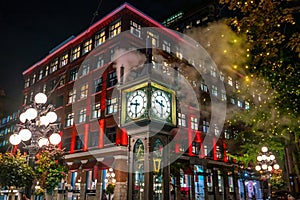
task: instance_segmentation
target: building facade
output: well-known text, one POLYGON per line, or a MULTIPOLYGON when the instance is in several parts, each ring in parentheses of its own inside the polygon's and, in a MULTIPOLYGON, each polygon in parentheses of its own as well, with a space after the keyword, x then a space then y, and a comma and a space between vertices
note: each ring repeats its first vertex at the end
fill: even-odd
POLYGON ((114 199, 240 199, 241 193, 238 183, 235 164, 227 157, 226 139, 232 139, 234 133, 211 122, 212 110, 212 101, 249 110, 249 102, 236 98, 225 93, 228 89, 232 91, 239 89, 238 77, 217 72, 216 68, 209 62, 198 63, 192 59, 185 59, 183 50, 178 43, 182 38, 129 4, 125 3, 76 37, 72 37, 52 51, 48 55, 23 73, 25 79, 24 98, 23 106, 32 102, 35 94, 39 92, 46 93, 51 104, 55 105, 61 127, 62 141, 60 145, 66 152, 65 159, 69 169, 67 179, 62 181, 58 189, 59 198, 65 196, 75 199, 100 199, 103 194, 113 192, 114 199), (195 91, 195 99, 189 101, 188 89, 195 91), (195 68, 196 64, 202 68, 201 75, 195 68), (224 89, 217 87, 220 82, 224 85, 224 89), (143 29, 143 27, 156 27, 153 29, 143 29), (182 85, 187 85, 187 90, 182 89, 182 85))

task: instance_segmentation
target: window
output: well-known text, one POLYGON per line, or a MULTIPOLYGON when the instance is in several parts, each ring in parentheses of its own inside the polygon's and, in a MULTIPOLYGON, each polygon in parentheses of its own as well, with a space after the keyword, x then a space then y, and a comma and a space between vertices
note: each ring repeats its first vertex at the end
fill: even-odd
POLYGON ((234 105, 235 104, 235 100, 232 96, 230 99, 230 103, 234 105))
POLYGON ((153 33, 149 31, 147 31, 147 39, 151 40, 150 41, 150 45, 151 44, 150 48, 153 47, 151 48, 155 48, 159 46, 158 39, 159 39, 158 35, 156 35, 153 33))
POLYGON ((61 58, 60 66, 62 67, 68 64, 68 53, 66 53, 62 55, 61 58))
POLYGON ((182 59, 183 55, 182 53, 182 49, 180 47, 176 47, 176 56, 180 59, 182 59))
POLYGON ((130 21, 130 30, 131 34, 132 34, 138 37, 141 37, 141 25, 133 21, 130 21))
POLYGON ((247 101, 245 101, 245 109, 248 110, 250 109, 250 103, 247 101))
POLYGON ((42 68, 39 73, 38 81, 39 79, 40 81, 43 77, 43 74, 44 72, 42 68))
POLYGON ((30 94, 29 101, 32 102, 33 100, 33 92, 30 92, 30 94))
POLYGON ((209 126, 209 122, 204 120, 203 121, 202 130, 204 133, 208 133, 209 126))
POLYGON ((242 101, 238 100, 237 102, 237 106, 241 108, 243 107, 243 105, 242 101))
POLYGON ((226 101, 227 100, 226 93, 226 92, 223 88, 221 91, 221 99, 222 101, 226 101))
POLYGON ((65 126, 68 127, 73 125, 74 123, 74 113, 69 113, 68 115, 67 113, 66 122, 65 126))
POLYGON ((77 137, 76 135, 75 142, 75 150, 79 150, 83 148, 84 144, 84 135, 78 135, 77 137))
POLYGON ((52 61, 50 65, 50 74, 54 72, 58 69, 58 59, 56 59, 52 61))
POLYGON ((235 81, 235 88, 238 89, 240 88, 240 83, 237 81, 235 81))
POLYGON ((95 35, 95 46, 98 46, 105 42, 106 38, 105 31, 103 30, 101 31, 95 35))
POLYGON ((202 83, 200 85, 201 90, 205 92, 208 92, 208 88, 206 84, 202 83))
POLYGON ((75 102, 76 98, 76 90, 74 87, 70 92, 69 90, 68 97, 68 103, 72 103, 75 102))
POLYGON ((78 123, 82 123, 86 121, 86 108, 82 108, 84 109, 79 110, 78 117, 78 123))
POLYGON ((119 34, 121 33, 121 21, 119 21, 110 26, 109 33, 110 38, 114 37, 119 34))
POLYGON ((98 56, 97 61, 96 68, 100 67, 104 65, 104 57, 102 54, 98 56))
POLYGON ((178 125, 184 127, 186 127, 186 115, 181 113, 178 113, 178 125))
POLYGON ((63 95, 59 95, 56 99, 56 107, 64 106, 63 105, 63 100, 64 96, 63 95))
POLYGON ((92 109, 91 118, 93 119, 102 117, 101 116, 101 110, 100 103, 94 103, 96 104, 92 105, 92 109))
POLYGON ((80 45, 76 47, 72 50, 72 60, 74 60, 80 57, 80 52, 81 48, 80 45))
POLYGON ((218 88, 214 85, 212 85, 212 93, 214 96, 218 96, 218 88))
POLYGON ((24 97, 23 104, 25 104, 26 106, 27 102, 27 94, 25 94, 24 97))
POLYGON ((82 71, 81 75, 83 76, 88 74, 90 69, 90 66, 88 62, 84 62, 86 63, 83 63, 82 67, 82 71))
POLYGON ((85 54, 92 50, 92 39, 90 39, 86 41, 83 43, 83 54, 85 54))
POLYGON ((52 79, 50 82, 50 90, 53 90, 56 86, 57 80, 56 79, 52 79))
POLYGON ((106 113, 109 114, 111 114, 117 112, 118 110, 117 98, 113 98, 111 99, 107 99, 106 113))
POLYGON ((58 85, 59 87, 64 85, 65 83, 66 76, 64 75, 62 75, 59 80, 59 84, 58 85))
POLYGON ((230 139, 230 133, 228 129, 225 129, 224 132, 224 138, 226 139, 230 139))
POLYGON ((115 85, 116 85, 117 81, 116 71, 114 71, 108 74, 108 80, 107 87, 111 87, 115 85))
POLYGON ((88 136, 88 147, 94 147, 98 146, 99 135, 98 131, 94 132, 90 132, 88 136))
POLYGON ((214 128, 214 132, 215 136, 219 136, 220 132, 219 128, 215 123, 214 128))
POLYGON ((104 143, 107 144, 115 143, 116 139, 116 127, 109 127, 111 128, 106 128, 105 133, 106 137, 104 139, 104 143))
POLYGON ((169 42, 165 40, 164 40, 162 44, 162 46, 163 50, 169 53, 171 52, 171 46, 170 42, 169 42))
POLYGON ((119 48, 119 46, 114 46, 114 47, 110 49, 110 59, 112 62, 115 58, 114 59, 115 53, 119 48))
POLYGON ((36 79, 36 74, 34 74, 32 78, 32 85, 35 83, 36 79))
POLYGON ((220 72, 220 80, 223 81, 224 81, 224 76, 223 72, 220 72))
POLYGON ((48 76, 49 72, 49 66, 46 66, 45 69, 45 76, 48 76))
POLYGON ((211 67, 210 73, 212 77, 216 77, 216 68, 212 66, 211 67))
POLYGON ((198 155, 199 155, 200 149, 200 143, 198 142, 193 141, 192 144, 192 153, 198 155))
POLYGON ((207 181, 206 179, 207 184, 207 188, 208 192, 213 192, 213 173, 211 169, 207 169, 206 172, 207 176, 206 177, 207 181))
POLYGON ((88 84, 86 83, 82 85, 80 91, 80 99, 85 98, 87 97, 88 93, 88 84))
POLYGON ((219 192, 223 192, 224 183, 223 178, 222 172, 219 170, 218 171, 218 184, 219 192))
POLYGON ((233 82, 232 77, 228 76, 228 84, 231 86, 233 86, 233 82))
POLYGON ((29 77, 25 79, 25 83, 24 86, 25 88, 29 87, 30 83, 30 78, 29 77))
POLYGON ((43 93, 46 94, 47 88, 47 84, 44 84, 42 90, 43 93))
POLYGON ((78 75, 78 68, 77 67, 71 70, 70 71, 70 80, 68 81, 73 81, 77 79, 78 75))
POLYGON ((191 128, 194 130, 198 130, 198 122, 197 118, 193 117, 191 117, 191 128))
POLYGON ((102 78, 97 78, 99 79, 94 80, 94 93, 100 92, 102 89, 102 78))

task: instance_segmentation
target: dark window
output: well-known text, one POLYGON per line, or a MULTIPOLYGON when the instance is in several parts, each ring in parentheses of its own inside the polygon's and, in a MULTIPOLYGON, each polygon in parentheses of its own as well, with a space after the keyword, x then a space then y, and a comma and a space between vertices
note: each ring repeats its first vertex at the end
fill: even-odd
POLYGON ((75 145, 75 150, 78 150, 83 148, 84 136, 85 135, 79 135, 81 136, 76 136, 75 145))
POLYGON ((96 93, 102 90, 102 78, 97 78, 99 79, 94 80, 94 93, 96 93))
POLYGON ((72 81, 77 79, 78 75, 78 68, 77 67, 73 69, 70 71, 70 77, 69 81, 72 81))
POLYGON ((104 141, 106 145, 107 144, 115 143, 116 139, 116 127, 109 127, 111 128, 106 128, 104 141))
POLYGON ((107 87, 111 87, 115 85, 116 85, 117 81, 116 71, 114 71, 108 74, 108 80, 107 87))
POLYGON ((62 144, 63 150, 64 148, 66 152, 70 151, 71 139, 72 138, 67 138, 63 140, 62 144))
POLYGON ((98 146, 99 132, 97 131, 95 132, 90 132, 88 140, 88 147, 93 147, 98 146))
POLYGON ((56 107, 64 106, 63 105, 63 95, 61 95, 57 97, 56 102, 56 107))

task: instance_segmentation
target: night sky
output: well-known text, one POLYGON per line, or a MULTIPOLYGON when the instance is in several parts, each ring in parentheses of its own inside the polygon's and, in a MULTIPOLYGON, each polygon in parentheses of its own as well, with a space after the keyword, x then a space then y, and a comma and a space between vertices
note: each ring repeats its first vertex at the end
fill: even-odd
MULTIPOLYGON (((49 51, 72 35, 77 35, 88 28, 91 23, 93 16, 99 4, 100 0, 42 0, 30 0, 24 1, 0 0, 0 52, 0 88, 4 89, 8 97, 14 99, 21 104, 22 100, 22 91, 24 83, 23 79, 22 72, 47 55, 49 51)), ((103 0, 98 11, 98 15, 93 22, 94 23, 126 1, 156 20, 161 21, 175 12, 176 12, 183 6, 188 6, 202 0, 126 0, 103 0)))

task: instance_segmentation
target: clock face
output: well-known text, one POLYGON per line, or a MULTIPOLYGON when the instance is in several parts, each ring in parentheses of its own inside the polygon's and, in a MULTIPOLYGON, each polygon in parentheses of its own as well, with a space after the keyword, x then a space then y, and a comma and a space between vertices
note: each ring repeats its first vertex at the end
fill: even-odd
POLYGON ((161 90, 155 90, 157 91, 153 92, 151 99, 152 109, 153 114, 160 119, 166 119, 170 116, 171 112, 171 103, 167 93, 161 90))
POLYGON ((145 92, 141 90, 137 90, 129 94, 127 101, 127 115, 132 119, 136 119, 140 117, 145 113, 147 105, 147 96, 145 92))

